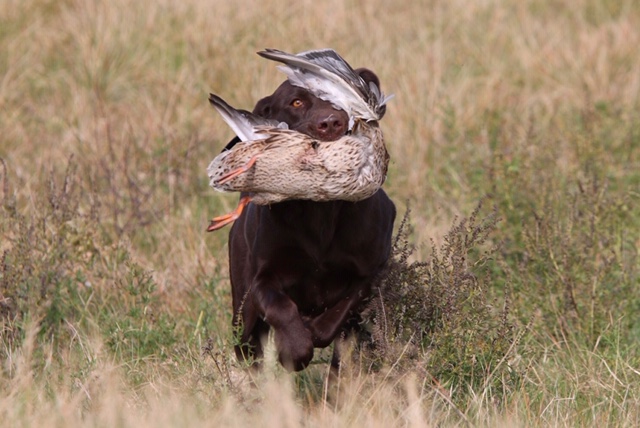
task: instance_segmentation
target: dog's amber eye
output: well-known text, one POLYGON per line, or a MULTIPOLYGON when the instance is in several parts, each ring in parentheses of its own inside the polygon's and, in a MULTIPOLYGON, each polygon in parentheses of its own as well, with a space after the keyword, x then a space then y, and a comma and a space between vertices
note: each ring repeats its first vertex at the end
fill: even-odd
POLYGON ((295 99, 291 102, 291 106, 298 108, 303 106, 303 102, 299 99, 295 99))

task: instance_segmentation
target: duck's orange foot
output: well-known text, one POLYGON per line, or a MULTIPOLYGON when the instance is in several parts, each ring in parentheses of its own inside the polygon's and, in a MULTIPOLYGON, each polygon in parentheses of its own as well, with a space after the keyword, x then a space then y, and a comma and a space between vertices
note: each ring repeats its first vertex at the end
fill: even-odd
POLYGON ((211 220, 209 225, 205 231, 210 232, 220 229, 236 220, 239 217, 233 213, 230 213, 225 215, 215 217, 211 220))
POLYGON ((248 171, 255 163, 257 159, 258 155, 254 155, 244 166, 240 167, 229 172, 218 179, 216 183, 219 185, 224 184, 242 174, 248 171))
POLYGON ((230 213, 223 215, 215 217, 211 220, 210 224, 206 230, 208 232, 214 231, 222 228, 228 224, 232 223, 239 217, 246 206, 251 200, 251 196, 243 196, 240 200, 238 205, 235 210, 230 213))

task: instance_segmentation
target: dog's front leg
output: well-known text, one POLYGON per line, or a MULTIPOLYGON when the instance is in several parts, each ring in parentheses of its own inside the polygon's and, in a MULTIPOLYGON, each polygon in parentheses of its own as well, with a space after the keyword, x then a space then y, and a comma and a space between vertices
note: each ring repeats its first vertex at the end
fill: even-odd
POLYGON ((254 303, 258 312, 265 322, 274 330, 275 342, 280 363, 288 370, 298 371, 306 368, 313 357, 313 343, 310 332, 305 328, 295 303, 284 293, 280 290, 275 280, 261 275, 254 280, 254 303))

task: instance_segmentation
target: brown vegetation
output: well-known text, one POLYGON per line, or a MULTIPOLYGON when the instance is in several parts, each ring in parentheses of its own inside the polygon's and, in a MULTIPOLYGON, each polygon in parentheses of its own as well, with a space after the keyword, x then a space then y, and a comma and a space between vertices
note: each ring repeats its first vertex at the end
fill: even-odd
POLYGON ((2 325, 0 419, 11 425, 237 425, 312 426, 545 425, 636 426, 640 417, 640 354, 636 345, 639 336, 640 234, 640 6, 632 0, 527 1, 283 2, 141 1, 0 1, 0 313, 2 325), (204 234, 210 215, 232 209, 237 199, 208 189, 205 167, 232 135, 207 104, 207 93, 221 90, 233 105, 248 108, 283 81, 276 68, 253 53, 267 46, 292 51, 331 46, 355 66, 370 66, 380 76, 385 93, 396 93, 381 124, 392 160, 385 188, 402 212, 407 200, 412 215, 400 224, 393 265, 368 309, 368 344, 354 349, 353 358, 333 387, 325 384, 328 354, 317 353, 315 364, 300 375, 288 376, 270 366, 247 388, 248 373, 233 359, 225 233, 204 234))

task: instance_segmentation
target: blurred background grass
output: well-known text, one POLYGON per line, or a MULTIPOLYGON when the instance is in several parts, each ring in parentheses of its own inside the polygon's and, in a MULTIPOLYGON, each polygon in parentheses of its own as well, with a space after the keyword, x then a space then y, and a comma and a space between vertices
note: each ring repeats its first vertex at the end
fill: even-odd
POLYGON ((639 282, 640 210, 640 3, 631 0, 513 1, 284 2, 280 0, 233 2, 204 1, 4 1, 0 3, 0 200, 0 313, 2 317, 2 419, 9 424, 184 425, 370 425, 637 425, 640 418, 639 282), (382 123, 392 163, 385 187, 402 214, 409 205, 412 213, 399 242, 387 287, 396 291, 383 303, 397 314, 381 323, 379 302, 372 306, 371 335, 377 340, 376 357, 360 352, 336 392, 324 385, 326 364, 317 364, 301 375, 285 376, 273 368, 254 390, 245 388, 247 373, 234 361, 225 232, 204 234, 209 217, 231 209, 237 196, 216 194, 207 186, 206 166, 233 135, 207 104, 207 93, 217 92, 234 105, 249 109, 284 79, 277 69, 254 54, 267 46, 292 52, 332 46, 354 66, 370 67, 380 76, 384 92, 396 94, 382 123), (482 199, 483 209, 471 215, 482 199))

